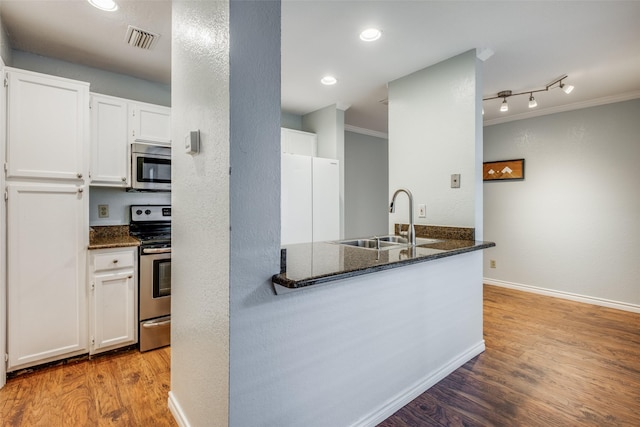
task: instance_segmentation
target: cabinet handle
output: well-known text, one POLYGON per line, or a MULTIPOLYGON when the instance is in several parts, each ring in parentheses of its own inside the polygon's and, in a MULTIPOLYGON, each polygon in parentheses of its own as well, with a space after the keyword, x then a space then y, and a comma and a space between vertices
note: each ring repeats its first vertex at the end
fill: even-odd
POLYGON ((83 176, 83 174, 81 173, 77 173, 77 178, 81 179, 83 176))
POLYGON ((115 258, 112 262, 115 264, 119 263, 118 262, 117 258, 116 260, 115 258))
POLYGON ((120 178, 122 179, 122 182, 126 182, 127 178, 125 177, 120 178))
POLYGON ((134 277, 131 275, 128 276, 129 280, 130 279, 134 277))
POLYGON ((83 192, 83 188, 78 188, 78 193, 82 193, 83 192))

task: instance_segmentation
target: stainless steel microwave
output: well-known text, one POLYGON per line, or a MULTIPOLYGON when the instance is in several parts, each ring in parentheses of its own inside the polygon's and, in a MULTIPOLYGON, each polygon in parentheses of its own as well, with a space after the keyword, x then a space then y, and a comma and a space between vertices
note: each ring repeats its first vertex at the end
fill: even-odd
POLYGON ((146 143, 131 143, 131 188, 140 190, 155 191, 171 191, 171 147, 163 145, 146 143))

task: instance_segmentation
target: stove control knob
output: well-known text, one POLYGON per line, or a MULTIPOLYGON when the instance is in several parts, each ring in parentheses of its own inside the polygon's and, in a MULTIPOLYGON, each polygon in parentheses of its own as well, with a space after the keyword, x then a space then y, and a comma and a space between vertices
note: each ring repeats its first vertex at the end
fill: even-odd
POLYGON ((146 211, 145 209, 145 214, 148 215, 152 214, 151 213, 151 210, 147 209, 146 211))
POLYGON ((138 209, 137 211, 136 209, 136 215, 140 215, 142 214, 142 210, 138 209))

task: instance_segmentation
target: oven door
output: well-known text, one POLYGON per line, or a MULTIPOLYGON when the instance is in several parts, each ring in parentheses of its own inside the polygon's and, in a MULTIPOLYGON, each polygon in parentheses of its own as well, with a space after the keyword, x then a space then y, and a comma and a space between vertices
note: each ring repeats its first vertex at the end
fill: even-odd
POLYGON ((171 305, 171 248, 141 248, 140 260, 139 295, 139 303, 140 307, 139 314, 140 321, 166 316, 170 315, 171 305))
POLYGON ((134 153, 132 155, 132 188, 137 189, 164 191, 171 191, 171 160, 170 156, 145 153, 134 153))

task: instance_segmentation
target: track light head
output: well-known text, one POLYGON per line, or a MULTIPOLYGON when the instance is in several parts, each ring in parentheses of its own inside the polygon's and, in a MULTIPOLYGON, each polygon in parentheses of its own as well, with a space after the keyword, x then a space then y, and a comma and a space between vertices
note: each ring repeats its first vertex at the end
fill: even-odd
POLYGON ((570 94, 573 91, 574 87, 573 85, 566 85, 562 83, 562 80, 560 83, 560 87, 566 94, 570 94))
POLYGON ((528 107, 530 108, 534 108, 537 107, 537 102, 533 96, 532 92, 530 95, 528 107))
POLYGON ((500 110, 502 112, 507 112, 509 109, 508 104, 505 96, 502 103, 500 110))

